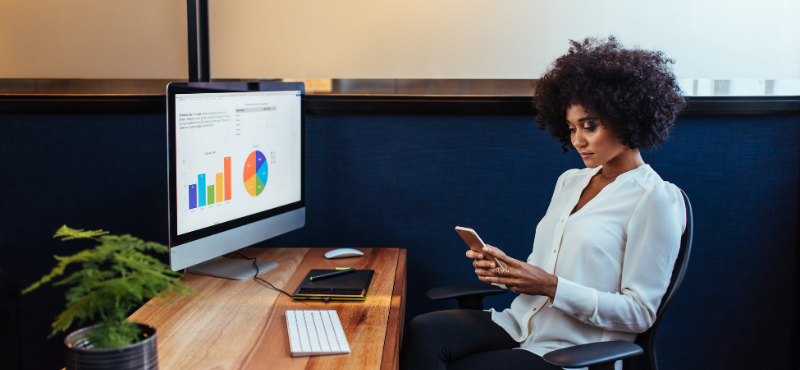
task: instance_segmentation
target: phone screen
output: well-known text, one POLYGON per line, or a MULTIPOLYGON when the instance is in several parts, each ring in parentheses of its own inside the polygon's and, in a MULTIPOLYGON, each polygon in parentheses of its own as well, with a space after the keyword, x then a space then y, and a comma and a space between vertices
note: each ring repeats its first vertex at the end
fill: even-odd
MULTIPOLYGON (((465 242, 471 250, 477 253, 483 253, 483 248, 485 244, 478 235, 473 229, 457 226, 455 229, 465 242)), ((497 265, 506 269, 506 265, 497 259, 493 258, 497 265)))

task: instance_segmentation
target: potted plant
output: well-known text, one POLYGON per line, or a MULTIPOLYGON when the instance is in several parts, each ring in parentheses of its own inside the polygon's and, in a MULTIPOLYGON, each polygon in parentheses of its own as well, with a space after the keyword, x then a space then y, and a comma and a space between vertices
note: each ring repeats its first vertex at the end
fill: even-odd
POLYGON ((66 257, 54 256, 58 263, 51 272, 21 292, 25 294, 65 274, 70 265, 80 265, 79 269, 53 284, 70 286, 66 293, 67 307, 54 321, 52 335, 70 328, 76 321, 81 325, 88 322, 94 324, 67 335, 66 369, 157 369, 156 333, 154 328, 126 320, 129 314, 153 297, 167 298, 171 295, 186 295, 194 292, 179 279, 180 273, 171 271, 168 266, 147 253, 166 253, 170 249, 162 244, 144 241, 129 235, 116 236, 102 230, 88 231, 72 229, 64 225, 53 236, 63 241, 75 239, 91 239, 98 242, 97 246, 66 257))

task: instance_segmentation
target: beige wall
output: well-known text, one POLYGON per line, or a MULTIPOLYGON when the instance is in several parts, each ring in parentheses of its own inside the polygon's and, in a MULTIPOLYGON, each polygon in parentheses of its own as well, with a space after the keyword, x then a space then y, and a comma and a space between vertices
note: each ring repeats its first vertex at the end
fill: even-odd
MULTIPOLYGON (((304 78, 536 79, 553 59, 567 50, 567 39, 581 39, 589 35, 617 34, 625 44, 662 50, 677 61, 675 72, 681 79, 800 79, 800 1, 794 0, 671 0, 667 2, 628 0, 210 0, 211 72, 214 79, 304 78)), ((185 0, 0 0, 0 78, 185 79, 188 74, 185 0)))
POLYGON ((70 78, 99 79, 188 79, 186 0, 0 0, 0 78, 70 78))
POLYGON ((622 0, 278 0, 210 0, 212 78, 219 78, 460 78, 537 79, 550 61, 567 50, 567 39, 582 39, 587 36, 616 34, 626 44, 662 50, 677 61, 675 69, 679 78, 739 79, 743 78, 774 79, 800 78, 800 0, 680 0, 658 1, 622 0))

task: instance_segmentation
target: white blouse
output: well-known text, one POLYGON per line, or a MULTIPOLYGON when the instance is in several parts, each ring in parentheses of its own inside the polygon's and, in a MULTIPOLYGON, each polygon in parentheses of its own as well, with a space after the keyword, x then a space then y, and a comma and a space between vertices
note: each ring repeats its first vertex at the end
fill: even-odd
POLYGON ((492 320, 507 331, 525 349, 542 356, 550 351, 580 344, 614 340, 634 341, 637 333, 645 332, 656 321, 656 312, 667 289, 685 225, 685 207, 680 190, 674 185, 661 179, 649 165, 643 165, 619 176, 578 211, 570 215, 579 200, 582 191, 601 168, 568 170, 559 177, 549 208, 537 227, 533 249, 526 262, 558 276, 557 290, 552 302, 545 296, 518 295, 509 308, 499 313, 491 308, 492 320))

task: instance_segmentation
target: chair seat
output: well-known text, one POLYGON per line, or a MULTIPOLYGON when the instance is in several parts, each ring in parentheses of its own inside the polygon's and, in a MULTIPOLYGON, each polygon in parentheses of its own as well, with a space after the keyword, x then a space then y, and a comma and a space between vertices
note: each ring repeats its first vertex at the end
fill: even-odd
POLYGON ((479 297, 502 294, 507 290, 494 285, 482 283, 478 283, 476 284, 468 284, 454 285, 434 288, 427 291, 425 294, 429 299, 437 300, 479 297))

